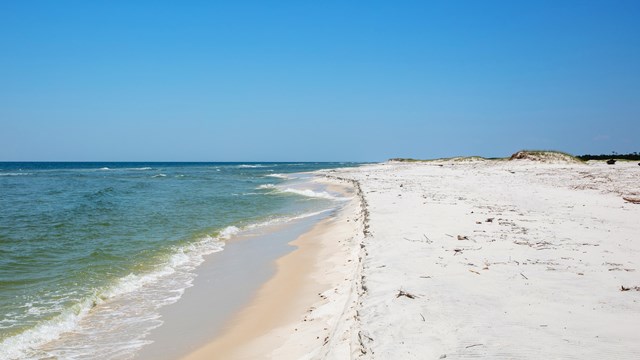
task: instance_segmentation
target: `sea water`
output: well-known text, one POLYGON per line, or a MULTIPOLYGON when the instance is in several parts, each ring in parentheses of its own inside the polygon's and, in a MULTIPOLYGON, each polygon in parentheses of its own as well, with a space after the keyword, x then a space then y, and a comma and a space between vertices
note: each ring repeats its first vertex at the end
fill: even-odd
POLYGON ((17 163, 0 163, 0 359, 39 359, 46 358, 89 359, 98 358, 125 359, 146 344, 145 335, 162 324, 158 309, 178 300, 194 280, 196 267, 201 264, 205 255, 224 250, 224 243, 239 232, 310 216, 336 207, 343 198, 318 186, 309 171, 355 165, 342 163, 17 163), (60 341, 66 337, 82 341, 60 341))

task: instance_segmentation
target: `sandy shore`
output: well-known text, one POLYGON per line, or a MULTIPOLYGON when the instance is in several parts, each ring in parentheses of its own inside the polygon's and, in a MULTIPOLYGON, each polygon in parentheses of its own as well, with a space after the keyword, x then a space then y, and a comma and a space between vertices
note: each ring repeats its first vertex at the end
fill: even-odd
POLYGON ((635 163, 618 162, 615 166, 598 163, 462 160, 415 163, 389 163, 322 172, 334 181, 353 186, 358 195, 336 216, 319 225, 294 243, 300 248, 279 260, 277 275, 264 285, 250 306, 240 313, 221 337, 190 355, 188 359, 232 358, 313 359, 442 359, 491 358, 640 359, 640 220, 640 205, 623 200, 640 198, 640 167, 635 163))
POLYGON ((333 215, 317 224, 313 229, 290 243, 298 249, 276 260, 277 270, 275 276, 262 286, 252 302, 229 323, 221 336, 182 359, 188 360, 211 359, 253 359, 269 357, 281 359, 293 359, 323 357, 331 337, 339 332, 338 327, 349 322, 344 319, 349 309, 344 309, 345 304, 352 303, 357 296, 352 292, 355 287, 352 274, 356 273, 358 236, 360 223, 352 219, 359 212, 358 203, 350 187, 333 184, 333 190, 355 198, 347 203, 333 215))

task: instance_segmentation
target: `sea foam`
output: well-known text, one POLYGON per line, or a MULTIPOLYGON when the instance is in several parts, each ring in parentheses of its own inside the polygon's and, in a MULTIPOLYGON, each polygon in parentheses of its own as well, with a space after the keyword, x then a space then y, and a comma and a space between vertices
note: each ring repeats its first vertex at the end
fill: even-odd
POLYGON ((327 192, 323 191, 316 191, 309 189, 301 189, 287 188, 280 191, 286 193, 290 193, 313 198, 319 198, 331 200, 343 201, 350 200, 347 198, 339 197, 332 195, 327 192))
POLYGON ((204 260, 205 255, 224 250, 224 242, 243 231, 291 221, 321 214, 329 210, 323 210, 287 217, 280 217, 248 225, 244 227, 228 226, 222 229, 217 236, 205 236, 195 242, 176 248, 175 252, 160 266, 154 271, 137 274, 132 273, 120 279, 112 286, 98 290, 91 296, 67 309, 61 314, 33 328, 15 336, 6 339, 0 343, 0 359, 35 359, 52 357, 57 358, 92 359, 98 356, 105 358, 119 358, 128 355, 150 342, 144 339, 151 330, 163 324, 157 309, 179 300, 186 289, 192 286, 195 278, 195 270, 204 260), (85 348, 86 343, 91 343, 92 349, 85 348))
POLYGON ((194 269, 204 261, 204 255, 223 250, 223 244, 220 240, 230 238, 241 230, 233 225, 221 230, 219 237, 206 236, 195 242, 178 248, 164 263, 151 272, 127 275, 111 286, 101 289, 97 289, 93 295, 65 310, 59 315, 15 336, 6 339, 0 343, 0 359, 33 359, 47 357, 85 359, 95 358, 99 353, 102 358, 118 357, 117 354, 124 351, 115 345, 138 348, 147 343, 143 339, 148 332, 162 323, 156 309, 179 300, 186 288, 191 287, 195 276, 194 269), (87 321, 89 317, 112 319, 126 319, 129 325, 124 325, 117 321, 87 321), (126 331, 126 338, 120 339, 114 338, 123 332, 115 327, 135 327, 136 331, 126 331), (89 353, 81 347, 90 340, 93 348, 89 353), (119 302, 117 306, 108 305, 115 301, 119 302))
POLYGON ((275 185, 273 184, 261 184, 263 185, 259 185, 256 189, 274 189, 275 187, 275 185))
POLYGON ((32 175, 32 173, 24 173, 20 172, 22 173, 0 173, 0 176, 25 176, 32 175))
POLYGON ((267 177, 271 177, 283 179, 288 179, 292 178, 288 175, 284 174, 273 173, 275 174, 268 174, 264 176, 267 177))

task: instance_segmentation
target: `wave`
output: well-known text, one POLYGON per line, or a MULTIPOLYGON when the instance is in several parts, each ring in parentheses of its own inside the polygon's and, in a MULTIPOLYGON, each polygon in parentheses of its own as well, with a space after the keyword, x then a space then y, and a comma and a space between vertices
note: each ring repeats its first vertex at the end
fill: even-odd
MULTIPOLYGON (((153 170, 153 168, 152 167, 148 167, 128 168, 122 168, 118 167, 114 168, 106 167, 102 167, 96 170, 105 171, 113 170, 116 171, 144 171, 153 170)), ((85 170, 85 169, 79 169, 81 170, 85 170)), ((87 169, 86 170, 90 170, 91 169, 87 169)))
POLYGON ((274 184, 262 184, 264 185, 259 185, 259 186, 255 188, 257 189, 274 189, 276 188, 274 184))
POLYGON ((125 354, 133 347, 138 348, 148 343, 142 339, 154 328, 160 326, 162 322, 157 311, 159 307, 173 303, 179 299, 187 288, 191 287, 195 278, 194 269, 203 262, 206 255, 223 250, 224 245, 222 241, 235 235, 241 230, 233 225, 221 230, 218 236, 206 236, 195 242, 175 249, 174 253, 154 271, 138 274, 132 273, 120 279, 113 285, 97 290, 89 297, 65 310, 59 315, 15 336, 6 339, 0 343, 0 359, 47 358, 66 358, 75 349, 92 359, 96 353, 105 358, 118 357, 119 352, 125 354), (86 349, 82 349, 88 342, 92 343, 92 354, 86 354, 86 349), (122 332, 122 326, 136 329, 122 332), (110 306, 111 301, 118 301, 119 306, 110 306), (112 319, 126 320, 127 324, 123 324, 112 319), (94 317, 96 321, 86 321, 89 316, 94 317), (96 339, 100 339, 98 344, 93 344, 96 339), (114 336, 125 336, 114 340, 114 336), (113 345, 122 345, 123 349, 113 345), (133 339, 130 334, 137 334, 133 339), (140 311, 145 308, 150 311, 140 311), (68 337, 61 336, 68 333, 68 337), (95 324, 100 324, 96 329, 95 324))
POLYGON ((146 337, 151 331, 162 324, 159 309, 180 299, 187 288, 191 287, 196 276, 195 269, 203 262, 206 255, 223 250, 225 241, 244 231, 315 216, 334 209, 326 210, 270 219, 240 227, 236 226, 227 226, 216 234, 204 236, 191 243, 175 247, 166 260, 151 271, 143 273, 131 273, 119 279, 112 285, 98 289, 85 299, 66 309, 57 316, 43 322, 28 330, 0 341, 0 359, 72 358, 81 359, 102 358, 126 358, 150 342, 146 337))
POLYGON ((0 176, 25 176, 32 175, 32 173, 25 173, 19 172, 21 173, 0 173, 0 176))
POLYGON ((238 165, 238 168, 258 168, 267 167, 264 165, 259 165, 261 164, 253 165, 241 164, 243 165, 238 165))
POLYGON ((339 197, 332 195, 327 192, 323 191, 315 191, 308 189, 301 189, 287 188, 280 191, 286 193, 291 193, 303 196, 315 198, 319 198, 331 200, 345 201, 350 199, 339 197))
POLYGON ((315 191, 310 189, 280 188, 273 184, 262 184, 255 188, 258 190, 275 190, 267 194, 280 193, 289 193, 303 196, 307 197, 327 199, 329 200, 344 201, 349 200, 349 198, 346 198, 335 196, 325 191, 315 191))
POLYGON ((153 178, 164 177, 168 176, 165 174, 159 173, 161 174, 158 174, 151 176, 153 178))
POLYGON ((283 179, 290 179, 292 178, 288 175, 284 174, 273 173, 275 174, 268 174, 263 176, 267 177, 271 177, 283 179))
POLYGON ((292 221, 299 220, 307 218, 334 211, 332 207, 331 209, 325 209, 323 210, 296 215, 284 217, 278 217, 261 222, 249 225, 245 228, 248 230, 269 226, 276 225, 284 224, 292 221))
POLYGON ((239 228, 235 226, 228 226, 220 232, 219 237, 222 239, 228 239, 235 235, 241 231, 240 228, 239 228))
POLYGON ((303 219, 329 212, 335 209, 325 209, 323 210, 289 216, 284 216, 276 217, 259 222, 248 225, 242 228, 240 231, 247 230, 254 230, 259 228, 266 227, 274 225, 286 224, 292 221, 303 219))

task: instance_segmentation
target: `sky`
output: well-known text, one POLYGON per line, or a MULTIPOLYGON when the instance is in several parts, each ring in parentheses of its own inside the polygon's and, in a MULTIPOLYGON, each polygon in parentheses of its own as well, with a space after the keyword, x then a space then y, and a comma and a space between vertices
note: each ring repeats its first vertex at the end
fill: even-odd
POLYGON ((548 149, 580 154, 640 152, 640 1, 490 1, 242 1, 15 1, 0 1, 0 161, 381 161, 395 157, 429 158, 476 155, 491 157, 507 156, 521 149, 548 149))

